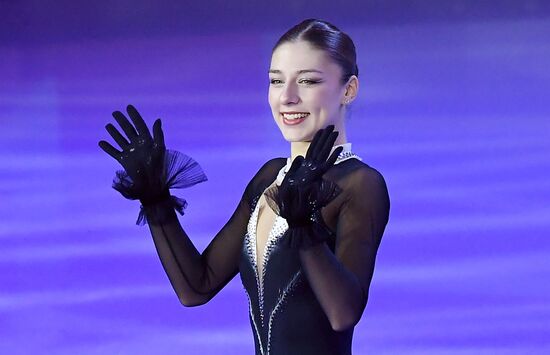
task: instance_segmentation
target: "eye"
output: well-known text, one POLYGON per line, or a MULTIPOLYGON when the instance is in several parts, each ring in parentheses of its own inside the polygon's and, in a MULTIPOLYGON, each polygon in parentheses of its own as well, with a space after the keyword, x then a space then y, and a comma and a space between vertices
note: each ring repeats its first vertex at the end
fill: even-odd
POLYGON ((277 84, 281 84, 282 82, 281 80, 277 79, 270 79, 270 84, 277 85, 277 84))
POLYGON ((320 82, 319 80, 309 79, 303 79, 298 82, 301 84, 312 85, 316 84, 320 82))

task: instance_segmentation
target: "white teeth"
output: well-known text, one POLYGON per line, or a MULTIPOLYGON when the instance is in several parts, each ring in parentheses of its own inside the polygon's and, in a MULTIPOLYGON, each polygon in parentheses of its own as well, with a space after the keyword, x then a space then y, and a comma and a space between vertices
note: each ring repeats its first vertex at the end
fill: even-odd
POLYGON ((283 117, 290 120, 299 119, 305 117, 310 114, 304 113, 299 113, 295 114, 283 114, 283 117))

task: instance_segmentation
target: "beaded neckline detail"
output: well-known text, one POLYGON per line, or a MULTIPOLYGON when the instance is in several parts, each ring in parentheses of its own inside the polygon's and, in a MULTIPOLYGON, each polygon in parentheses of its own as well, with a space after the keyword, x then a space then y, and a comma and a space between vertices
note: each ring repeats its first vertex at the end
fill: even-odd
MULTIPOLYGON (((352 143, 345 143, 340 145, 336 145, 332 148, 330 155, 337 147, 342 147, 343 149, 338 156, 334 164, 340 163, 346 160, 354 158, 362 161, 362 158, 356 154, 352 152, 351 147, 352 143)), ((287 159, 287 164, 281 168, 276 179, 276 184, 279 185, 281 184, 283 179, 291 164, 291 159, 289 156, 287 159)))

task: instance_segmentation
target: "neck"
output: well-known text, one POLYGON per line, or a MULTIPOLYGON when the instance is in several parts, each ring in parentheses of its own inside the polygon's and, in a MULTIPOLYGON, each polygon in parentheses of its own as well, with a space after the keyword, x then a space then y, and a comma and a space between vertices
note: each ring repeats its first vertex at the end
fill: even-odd
MULTIPOLYGON (((308 149, 311 143, 312 142, 291 142, 291 158, 292 162, 298 155, 305 157, 308 149)), ((347 143, 347 139, 346 135, 345 130, 339 130, 339 133, 337 138, 334 144, 334 146, 343 144, 347 143)))

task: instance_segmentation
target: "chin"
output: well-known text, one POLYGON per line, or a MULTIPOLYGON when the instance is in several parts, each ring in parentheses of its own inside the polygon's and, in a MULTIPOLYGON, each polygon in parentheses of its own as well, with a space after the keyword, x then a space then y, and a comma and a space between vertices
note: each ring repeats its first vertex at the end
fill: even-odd
POLYGON ((286 141, 291 142, 306 142, 312 140, 316 132, 313 128, 309 127, 304 127, 299 129, 287 127, 284 123, 280 122, 279 127, 281 133, 286 141))
POLYGON ((286 141, 291 142, 302 142, 311 141, 313 136, 309 130, 307 131, 296 131, 292 132, 284 128, 281 131, 281 132, 286 141))

